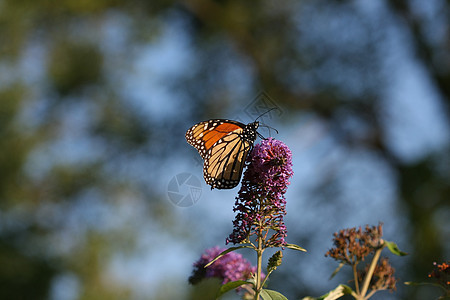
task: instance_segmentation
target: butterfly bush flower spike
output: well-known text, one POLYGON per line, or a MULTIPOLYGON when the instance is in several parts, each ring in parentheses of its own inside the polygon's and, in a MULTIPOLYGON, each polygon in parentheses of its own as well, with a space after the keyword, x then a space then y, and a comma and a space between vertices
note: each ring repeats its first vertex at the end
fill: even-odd
POLYGON ((285 195, 287 188, 290 183, 289 180, 293 175, 292 166, 292 155, 290 150, 285 144, 280 141, 269 138, 256 145, 247 159, 248 166, 243 176, 242 185, 235 203, 234 210, 237 214, 233 222, 234 230, 227 239, 227 244, 231 242, 237 244, 246 241, 254 234, 259 235, 263 232, 268 232, 270 228, 273 233, 271 237, 265 240, 265 247, 271 247, 284 246, 287 232, 283 218, 286 213, 286 204, 285 195))
POLYGON ((214 277, 222 280, 222 284, 225 284, 231 281, 250 279, 256 271, 256 267, 252 266, 242 255, 234 252, 229 252, 209 266, 210 267, 205 268, 206 265, 226 249, 223 249, 218 247, 214 247, 206 250, 205 252, 198 261, 194 263, 194 268, 193 273, 189 279, 190 284, 196 284, 205 278, 210 278, 214 277))

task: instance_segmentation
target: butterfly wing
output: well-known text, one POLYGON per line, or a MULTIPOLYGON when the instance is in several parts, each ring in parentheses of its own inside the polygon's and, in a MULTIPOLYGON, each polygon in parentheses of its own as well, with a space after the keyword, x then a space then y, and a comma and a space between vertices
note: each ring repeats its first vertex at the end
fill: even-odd
POLYGON ((207 153, 212 147, 215 143, 228 134, 232 132, 241 130, 245 125, 239 122, 229 120, 225 119, 214 119, 201 122, 193 126, 187 131, 185 136, 188 143, 195 147, 198 151, 202 158, 205 159, 207 153))
POLYGON ((189 129, 186 134, 186 138, 189 144, 195 147, 204 160, 203 172, 205 181, 213 188, 224 189, 229 189, 234 187, 239 183, 246 157, 253 146, 253 141, 249 141, 243 138, 244 127, 247 126, 239 122, 222 119, 217 119, 198 123, 189 129))
POLYGON ((247 156, 252 147, 252 144, 245 140, 243 140, 239 134, 233 132, 225 136, 222 141, 217 143, 208 151, 203 168, 204 177, 207 184, 211 185, 212 188, 225 189, 233 188, 239 184, 242 172, 245 162, 247 156))

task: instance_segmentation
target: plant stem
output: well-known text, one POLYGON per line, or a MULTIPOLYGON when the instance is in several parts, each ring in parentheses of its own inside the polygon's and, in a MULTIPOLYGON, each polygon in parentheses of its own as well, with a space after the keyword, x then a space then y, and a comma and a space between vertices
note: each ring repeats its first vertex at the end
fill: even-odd
POLYGON ((368 271, 364 279, 364 283, 361 292, 360 296, 361 295, 363 299, 366 294, 369 287, 370 282, 374 271, 381 253, 384 247, 383 246, 376 250, 376 251, 368 271))
POLYGON ((254 300, 259 300, 260 296, 260 292, 262 287, 261 276, 262 268, 262 264, 263 244, 263 239, 262 232, 259 232, 258 237, 258 246, 256 250, 257 254, 257 267, 256 282, 255 286, 256 286, 255 296, 254 300))
POLYGON ((367 295, 366 299, 369 299, 372 295, 373 297, 373 294, 378 290, 373 290, 367 295))
POLYGON ((357 264, 355 263, 352 265, 354 278, 355 284, 356 293, 359 294, 360 294, 358 278, 357 273, 357 264))
POLYGON ((261 286, 262 288, 265 284, 265 283, 269 277, 270 275, 273 271, 274 270, 270 271, 269 271, 267 275, 266 275, 264 280, 262 281, 261 286))

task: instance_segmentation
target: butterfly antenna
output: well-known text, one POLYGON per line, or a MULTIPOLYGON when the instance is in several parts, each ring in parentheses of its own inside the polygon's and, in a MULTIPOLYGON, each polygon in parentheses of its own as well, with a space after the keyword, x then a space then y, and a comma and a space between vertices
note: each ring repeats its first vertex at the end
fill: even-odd
POLYGON ((278 134, 279 134, 278 130, 268 125, 262 124, 261 123, 260 127, 265 127, 269 129, 269 135, 270 133, 270 129, 272 129, 278 134))
POLYGON ((274 107, 272 108, 258 116, 255 120, 256 121, 261 117, 273 110, 278 109, 277 107, 274 107))

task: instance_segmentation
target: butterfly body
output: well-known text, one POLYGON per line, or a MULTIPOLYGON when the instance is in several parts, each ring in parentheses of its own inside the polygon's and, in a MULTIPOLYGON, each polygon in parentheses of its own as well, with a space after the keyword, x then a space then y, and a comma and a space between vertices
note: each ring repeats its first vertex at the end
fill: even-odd
POLYGON ((213 119, 198 123, 190 128, 186 133, 186 138, 187 142, 196 148, 201 156, 204 160, 203 171, 205 181, 213 188, 222 189, 230 189, 234 187, 239 183, 247 155, 248 155, 252 148, 257 136, 257 129, 259 125, 257 121, 247 124, 225 119, 213 119))

